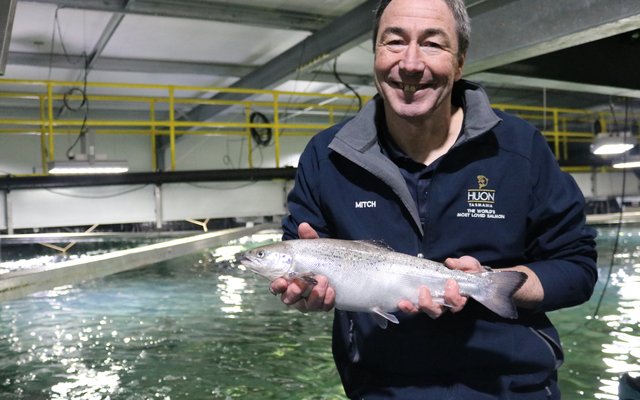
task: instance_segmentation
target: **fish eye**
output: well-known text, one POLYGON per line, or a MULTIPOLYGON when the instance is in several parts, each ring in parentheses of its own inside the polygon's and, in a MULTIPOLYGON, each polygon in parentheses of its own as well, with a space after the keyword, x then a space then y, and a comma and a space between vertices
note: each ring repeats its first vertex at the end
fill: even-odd
POLYGON ((257 257, 262 258, 266 255, 265 254, 264 250, 260 250, 256 253, 257 257))

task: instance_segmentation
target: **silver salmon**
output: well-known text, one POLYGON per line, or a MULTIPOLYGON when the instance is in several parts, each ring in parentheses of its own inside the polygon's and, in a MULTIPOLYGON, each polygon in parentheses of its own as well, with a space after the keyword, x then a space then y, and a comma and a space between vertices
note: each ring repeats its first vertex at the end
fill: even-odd
POLYGON ((239 261, 250 270, 271 280, 281 277, 291 280, 301 279, 314 284, 313 275, 325 275, 336 292, 335 307, 341 310, 371 312, 381 327, 386 327, 387 321, 398 323, 398 319, 391 313, 397 310, 397 303, 405 299, 417 304, 420 285, 428 287, 434 300, 443 304, 445 285, 448 279, 454 279, 459 285, 461 294, 472 298, 501 317, 515 319, 518 315, 512 296, 526 282, 527 274, 516 271, 489 271, 478 273, 468 273, 447 268, 441 263, 397 252, 380 243, 368 241, 356 241, 333 239, 301 239, 279 242, 250 250, 242 254, 239 261))

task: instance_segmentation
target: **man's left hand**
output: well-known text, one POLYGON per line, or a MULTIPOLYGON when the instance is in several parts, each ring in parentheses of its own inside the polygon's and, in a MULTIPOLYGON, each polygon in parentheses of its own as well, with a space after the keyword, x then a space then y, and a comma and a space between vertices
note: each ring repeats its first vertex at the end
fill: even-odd
MULTIPOLYGON (((445 283, 444 297, 444 304, 434 301, 428 287, 422 286, 419 293, 418 304, 414 304, 407 300, 403 300, 398 304, 398 308, 402 311, 414 314, 420 312, 424 312, 432 318, 438 318, 444 313, 448 311, 455 313, 461 311, 464 307, 468 299, 460 294, 460 289, 458 284, 454 279, 450 279, 445 283)), ((460 258, 449 258, 445 260, 444 265, 449 268, 463 271, 469 273, 474 273, 483 272, 484 269, 478 260, 469 256, 464 256, 460 258)))

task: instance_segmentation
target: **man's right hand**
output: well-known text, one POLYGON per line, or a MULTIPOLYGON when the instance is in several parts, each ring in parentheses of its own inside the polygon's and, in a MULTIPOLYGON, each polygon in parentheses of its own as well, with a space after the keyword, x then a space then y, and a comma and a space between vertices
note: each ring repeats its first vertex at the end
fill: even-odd
MULTIPOLYGON (((278 278, 271 282, 270 291, 276 295, 280 294, 282 302, 287 305, 291 305, 302 312, 317 311, 329 311, 334 307, 335 301, 335 291, 329 284, 328 279, 324 276, 315 274, 314 278, 318 284, 312 285, 300 279, 289 281, 283 278, 278 278)), ((298 236, 302 239, 316 239, 320 237, 315 230, 307 223, 301 223, 298 228, 298 236)))

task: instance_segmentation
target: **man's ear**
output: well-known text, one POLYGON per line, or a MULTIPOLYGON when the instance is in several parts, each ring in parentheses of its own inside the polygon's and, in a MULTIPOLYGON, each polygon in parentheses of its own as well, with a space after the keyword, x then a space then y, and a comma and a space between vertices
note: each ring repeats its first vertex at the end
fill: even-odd
POLYGON ((456 74, 455 79, 456 81, 460 79, 462 79, 461 78, 463 74, 463 70, 466 54, 463 54, 458 56, 458 62, 456 74))

